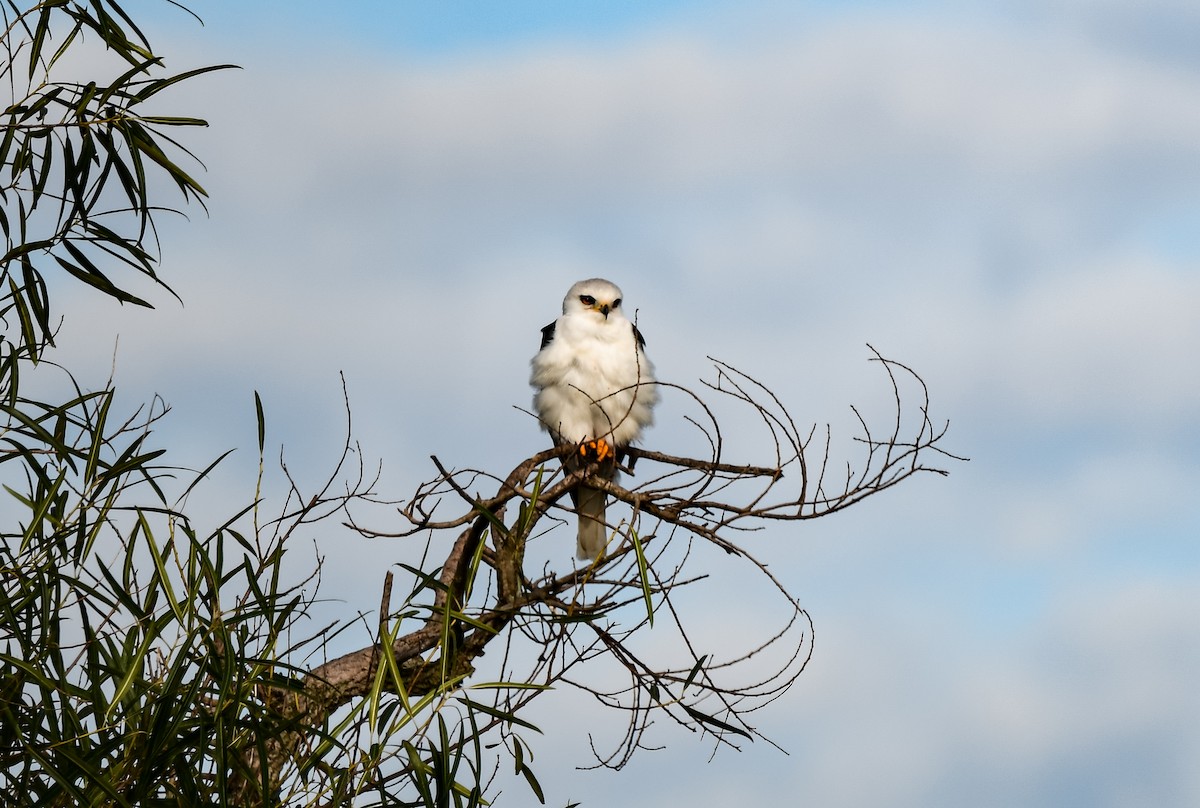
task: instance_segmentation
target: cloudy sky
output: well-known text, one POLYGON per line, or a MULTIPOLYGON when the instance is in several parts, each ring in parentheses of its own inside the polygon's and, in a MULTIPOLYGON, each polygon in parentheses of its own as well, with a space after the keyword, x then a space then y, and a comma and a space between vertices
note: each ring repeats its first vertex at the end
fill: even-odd
MULTIPOLYGON (((950 419, 949 448, 972 460, 915 480, 838 517, 760 533, 746 540, 814 617, 815 657, 795 688, 754 720, 788 755, 761 742, 712 758, 705 742, 663 725, 650 751, 619 773, 588 771, 586 732, 600 730, 600 713, 568 722, 550 693, 534 718, 548 729, 533 761, 552 805, 786 804, 832 806, 1182 806, 1200 804, 1200 362, 1200 9, 1184 0, 991 2, 428 2, 217 2, 197 4, 204 28, 164 4, 145 3, 147 28, 174 69, 221 61, 243 66, 179 93, 177 113, 207 116, 213 127, 186 137, 205 162, 210 215, 164 224, 164 273, 186 304, 158 294, 154 312, 102 306, 88 322, 67 321, 62 359, 107 377, 118 333, 117 384, 130 403, 158 392, 175 408, 165 435, 199 468, 219 449, 242 446, 214 491, 243 491, 255 468, 252 390, 265 398, 272 442, 314 481, 338 450, 343 422, 339 370, 345 374, 366 455, 384 459, 386 493, 400 498, 431 473, 430 453, 454 465, 503 469, 544 445, 528 416, 527 362, 572 281, 601 274, 622 284, 662 378, 687 385, 709 374, 706 355, 732 363, 770 385, 802 423, 846 425, 851 403, 880 412, 889 393, 866 344, 917 369, 930 387, 934 419, 950 419)), ((395 546, 313 534, 328 563, 324 592, 341 612, 371 609, 395 546)), ((692 615, 716 643, 734 639, 745 597, 735 577, 692 615)), ((684 441, 680 410, 667 405, 647 443, 684 441)), ((522 784, 507 784, 505 804, 530 804, 522 784)), ((725 439, 757 439, 735 418, 725 439)))

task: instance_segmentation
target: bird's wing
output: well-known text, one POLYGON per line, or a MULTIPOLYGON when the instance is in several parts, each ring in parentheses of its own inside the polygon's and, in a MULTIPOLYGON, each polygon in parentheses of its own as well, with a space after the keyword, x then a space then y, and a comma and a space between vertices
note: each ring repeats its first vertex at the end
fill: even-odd
MULTIPOLYGON (((638 347, 644 349, 646 344, 645 339, 636 325, 632 325, 634 336, 638 347)), ((543 347, 545 347, 545 343, 549 341, 544 337, 543 347)), ((553 325, 550 328, 552 339, 553 333, 553 325)), ((546 333, 544 329, 542 333, 546 333)))
POLYGON ((557 320, 546 326, 541 329, 542 337, 540 348, 539 350, 543 350, 552 342, 554 338, 557 320))

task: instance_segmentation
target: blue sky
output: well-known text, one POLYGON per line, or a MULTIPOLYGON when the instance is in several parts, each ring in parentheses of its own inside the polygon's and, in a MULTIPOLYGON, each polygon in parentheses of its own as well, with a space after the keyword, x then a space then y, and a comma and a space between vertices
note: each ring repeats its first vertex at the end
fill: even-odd
MULTIPOLYGON (((752 537, 753 546, 813 614, 817 636, 814 660, 793 691, 756 717, 790 757, 762 744, 709 761, 705 744, 662 727, 663 752, 646 752, 622 773, 575 771, 588 763, 585 731, 605 728, 605 715, 565 693, 549 695, 535 717, 548 731, 535 760, 552 805, 801 804, 832 806, 1184 806, 1199 803, 1200 673, 1200 369, 1200 61, 1184 43, 1200 32, 1200 13, 1186 3, 710 3, 305 3, 206 3, 203 29, 167 13, 158 43, 177 67, 228 59, 246 69, 207 79, 178 104, 213 123, 188 141, 206 161, 210 216, 163 224, 165 271, 186 305, 162 297, 157 311, 104 310, 92 323, 69 323, 60 341, 64 364, 93 366, 102 384, 120 332, 117 382, 131 402, 159 392, 174 408, 167 435, 197 467, 218 447, 254 445, 253 389, 268 405, 271 440, 315 479, 341 439, 339 370, 346 373, 363 448, 385 462, 384 484, 399 498, 432 472, 426 457, 499 469, 540 448, 544 439, 514 407, 528 405, 527 361, 573 280, 603 274, 624 286, 662 378, 692 384, 715 355, 770 384, 801 421, 848 427, 851 402, 877 412, 888 395, 865 343, 920 370, 931 389, 934 419, 951 419, 950 447, 972 460, 901 487, 840 516, 752 537)), ((376 607, 379 571, 403 550, 339 535, 312 536, 327 561, 324 592, 346 613, 376 607)), ((754 614, 736 576, 694 616, 716 648, 754 614)), ((254 458, 243 450, 210 491, 214 512, 253 478, 254 458)), ((646 445, 685 445, 681 410, 668 401, 646 445)), ((510 782, 500 804, 528 804, 522 785, 510 782)), ((725 434, 753 442, 752 425, 733 419, 725 434)))
MULTIPOLYGON (((360 0, 339 4, 292 3, 281 0, 265 0, 251 4, 217 0, 193 8, 208 25, 238 28, 252 40, 256 31, 271 30, 302 40, 330 41, 331 37, 358 48, 427 58, 495 47, 505 49, 556 40, 592 41, 617 38, 653 27, 672 26, 721 9, 721 3, 704 0, 662 0, 645 3, 628 1, 560 3, 530 0, 500 4, 481 1, 436 3, 428 2, 398 3, 385 0, 360 0)), ((155 11, 186 25, 182 13, 165 9, 155 11)))

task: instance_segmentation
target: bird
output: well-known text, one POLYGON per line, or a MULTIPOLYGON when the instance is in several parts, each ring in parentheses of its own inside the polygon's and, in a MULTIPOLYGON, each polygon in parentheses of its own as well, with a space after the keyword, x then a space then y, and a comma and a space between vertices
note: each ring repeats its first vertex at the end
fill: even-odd
MULTIPOLYGON (((645 340, 637 327, 624 314, 622 290, 613 283, 597 277, 572 284, 562 303, 562 316, 542 329, 541 347, 531 361, 531 386, 535 388, 533 406, 542 428, 550 433, 556 447, 571 443, 579 448, 562 460, 569 473, 595 461, 601 466, 595 476, 614 481, 626 447, 641 437, 643 431, 653 423, 653 409, 660 399, 652 365, 644 352, 645 340)), ((606 548, 605 493, 584 482, 571 492, 577 515, 577 559, 599 561, 606 548)))

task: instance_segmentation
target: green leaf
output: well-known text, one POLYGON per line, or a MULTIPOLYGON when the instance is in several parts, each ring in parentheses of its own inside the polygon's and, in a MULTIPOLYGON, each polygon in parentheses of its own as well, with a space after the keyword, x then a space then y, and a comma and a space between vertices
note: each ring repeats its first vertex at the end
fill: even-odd
POLYGON ((265 420, 263 407, 261 397, 256 389, 254 396, 256 414, 258 442, 258 450, 260 455, 263 453, 265 444, 265 420))
MULTIPOLYGON (((203 67, 183 72, 170 77, 149 82, 143 89, 131 96, 132 103, 143 102, 154 95, 180 82, 202 75, 220 70, 241 69, 239 65, 229 64, 216 65, 203 67)), ((167 120, 195 121, 194 125, 207 126, 207 122, 197 119, 169 119, 167 120)), ((158 119, 144 118, 143 120, 160 120, 158 119)))
POLYGON ((186 622, 186 616, 180 602, 175 594, 165 562, 170 550, 171 541, 160 551, 144 511, 138 509, 137 516, 142 534, 148 543, 161 589, 166 596, 172 611, 181 625, 186 622))
MULTIPOLYGON (((47 184, 51 176, 54 163, 55 148, 48 142, 42 142, 41 164, 35 171, 31 172, 32 186, 30 196, 30 209, 36 208, 40 199, 44 193, 47 184)), ((31 137, 43 137, 48 136, 50 130, 36 130, 31 133, 31 137)))
POLYGON ((20 262, 22 281, 21 296, 27 303, 33 320, 50 345, 54 345, 52 336, 53 332, 50 321, 50 308, 47 291, 44 279, 36 270, 26 254, 20 262))
POLYGON ((21 333, 24 345, 28 351, 30 360, 35 364, 39 361, 40 347, 39 333, 35 327, 35 321, 22 290, 17 284, 14 278, 9 276, 9 287, 11 298, 16 309, 21 326, 21 333))
POLYGON ((22 551, 26 550, 34 537, 40 534, 43 521, 48 518, 49 511, 60 488, 66 479, 66 471, 62 471, 56 479, 48 491, 42 492, 40 497, 34 502, 35 508, 29 526, 23 534, 21 547, 22 551))
POLYGON ((691 684, 702 669, 709 655, 702 655, 696 662, 682 686, 682 691, 685 691, 691 684))
POLYGON ((65 88, 60 86, 50 89, 38 96, 34 102, 23 109, 20 119, 22 122, 27 120, 42 112, 62 94, 65 88))
POLYGON ((688 715, 697 721, 708 726, 753 740, 752 736, 744 730, 693 708, 687 705, 681 705, 688 715))
MULTIPOLYGON (((71 29, 66 36, 62 38, 62 42, 48 61, 47 66, 48 70, 54 66, 73 44, 81 29, 80 25, 76 24, 71 29)), ((66 5, 66 0, 54 0, 53 5, 62 7, 66 5)))
POLYGON ((62 5, 66 3, 43 3, 34 31, 30 46, 29 64, 28 71, 31 76, 38 74, 38 63, 41 58, 43 44, 49 32, 50 19, 55 5, 62 5))
POLYGON ((111 391, 102 398, 92 421, 92 434, 96 437, 91 441, 83 473, 83 479, 86 485, 92 483, 95 479, 100 460, 100 453, 106 443, 100 438, 104 433, 108 414, 113 398, 111 391))
POLYGON ((134 682, 143 675, 146 658, 156 638, 156 633, 151 630, 147 630, 141 642, 127 659, 120 660, 126 667, 125 671, 117 685, 104 716, 105 720, 111 720, 115 710, 133 686, 134 682))
POLYGON ((204 469, 197 474, 178 499, 181 501, 186 500, 192 491, 222 462, 235 451, 231 449, 225 451, 214 460, 204 469))
POLYGON ((80 249, 70 241, 64 241, 63 246, 74 260, 74 264, 58 255, 54 256, 61 267, 80 280, 123 303, 129 303, 149 308, 154 308, 151 304, 144 300, 124 291, 111 282, 80 249))
POLYGON ((495 681, 491 682, 475 683, 470 686, 470 690, 489 690, 493 689, 516 690, 529 690, 548 691, 554 689, 552 685, 548 685, 530 682, 495 681))
POLYGON ((634 548, 639 575, 649 626, 653 628, 654 618, 654 611, 652 599, 652 592, 649 569, 642 543, 636 530, 631 527, 629 532, 634 548))
MULTIPOLYGON (((147 38, 137 26, 131 17, 113 0, 109 0, 109 4, 113 10, 129 27, 137 36, 146 49, 145 53, 148 55, 150 46, 147 38)), ((114 21, 108 18, 108 21, 112 28, 120 30, 114 21)), ((130 41, 125 37, 125 43, 130 41)), ((124 38, 123 30, 120 35, 124 38)))
POLYGON ((464 695, 459 697, 460 701, 466 704, 470 710, 481 712, 505 722, 526 728, 542 734, 541 730, 533 724, 518 717, 514 713, 501 710, 471 699, 464 695))
POLYGON ((522 766, 520 771, 529 785, 531 789, 541 804, 545 805, 545 797, 543 791, 532 770, 527 766, 522 766))

